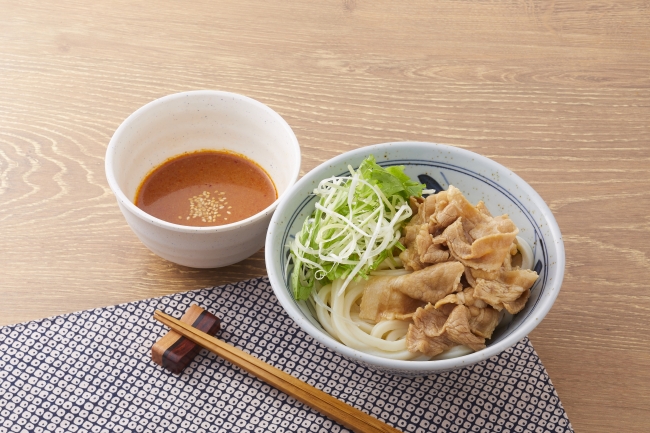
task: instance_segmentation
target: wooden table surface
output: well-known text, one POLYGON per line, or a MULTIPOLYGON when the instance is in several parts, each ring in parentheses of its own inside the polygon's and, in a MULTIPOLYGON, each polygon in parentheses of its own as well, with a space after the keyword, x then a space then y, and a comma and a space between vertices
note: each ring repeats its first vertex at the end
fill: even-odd
POLYGON ((646 432, 650 423, 650 129, 650 3, 646 0, 613 1, 573 0, 532 1, 424 0, 397 2, 363 0, 268 2, 247 0, 197 1, 0 1, 0 325, 227 283, 266 274, 262 251, 236 265, 214 270, 193 270, 164 261, 148 251, 126 225, 104 176, 104 154, 110 137, 121 121, 138 107, 163 95, 193 89, 219 89, 245 94, 267 104, 281 114, 294 129, 303 151, 302 174, 343 151, 371 144, 399 140, 419 140, 450 144, 483 154, 514 170, 537 190, 553 210, 564 236, 567 259, 565 281, 554 308, 530 337, 554 383, 575 430, 582 432, 646 432))

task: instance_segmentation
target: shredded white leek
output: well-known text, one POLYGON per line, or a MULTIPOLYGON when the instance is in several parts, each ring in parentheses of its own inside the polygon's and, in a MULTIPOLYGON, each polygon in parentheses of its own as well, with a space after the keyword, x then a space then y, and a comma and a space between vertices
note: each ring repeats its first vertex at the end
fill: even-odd
POLYGON ((322 180, 313 192, 320 200, 316 203, 314 212, 306 221, 290 246, 294 266, 291 281, 295 299, 308 299, 316 280, 323 280, 323 284, 339 278, 345 279, 342 288, 338 293, 344 293, 347 286, 357 277, 365 278, 387 258, 391 256, 395 247, 404 249, 399 242, 401 229, 412 215, 408 200, 411 195, 420 196, 424 186, 412 181, 403 172, 403 167, 393 167, 383 168, 376 164, 373 157, 368 157, 356 171, 349 165, 350 176, 335 176, 322 180))

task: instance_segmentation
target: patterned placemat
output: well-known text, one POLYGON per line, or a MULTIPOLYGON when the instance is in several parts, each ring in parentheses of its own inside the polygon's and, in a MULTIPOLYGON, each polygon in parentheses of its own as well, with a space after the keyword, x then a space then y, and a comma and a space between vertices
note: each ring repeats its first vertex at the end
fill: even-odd
POLYGON ((229 285, 81 312, 0 328, 0 432, 342 432, 346 430, 317 412, 204 350, 181 375, 173 375, 151 362, 150 348, 167 330, 151 318, 155 308, 179 318, 190 304, 195 303, 220 317, 223 327, 219 337, 405 432, 573 432, 552 383, 528 339, 480 364, 451 372, 427 377, 405 378, 379 373, 351 362, 322 346, 298 328, 278 303, 266 277, 229 285))

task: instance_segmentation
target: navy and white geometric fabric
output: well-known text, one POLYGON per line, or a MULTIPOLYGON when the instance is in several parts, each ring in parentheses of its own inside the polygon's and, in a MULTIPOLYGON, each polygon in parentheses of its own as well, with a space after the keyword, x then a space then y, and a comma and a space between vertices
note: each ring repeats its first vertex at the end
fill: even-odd
POLYGON ((154 310, 159 309, 179 318, 191 303, 195 303, 220 317, 223 323, 220 338, 368 413, 405 432, 573 432, 552 383, 528 339, 480 364, 451 372, 427 377, 407 378, 379 373, 342 358, 318 343, 298 328, 279 305, 266 277, 229 285, 81 312, 0 328, 0 432, 293 432, 343 432, 347 430, 308 407, 212 354, 204 350, 181 375, 171 374, 151 361, 150 348, 168 330, 152 318, 154 310))

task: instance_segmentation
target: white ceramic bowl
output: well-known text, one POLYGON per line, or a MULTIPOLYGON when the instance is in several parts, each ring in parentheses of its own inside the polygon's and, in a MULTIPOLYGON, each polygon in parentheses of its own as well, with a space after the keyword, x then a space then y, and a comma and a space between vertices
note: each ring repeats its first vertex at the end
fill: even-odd
POLYGON ((141 241, 154 253, 172 262, 196 268, 211 268, 225 266, 245 259, 263 247, 269 221, 280 199, 298 178, 301 161, 299 144, 291 128, 277 113, 265 105, 248 97, 226 92, 203 90, 169 95, 151 102, 131 114, 118 128, 111 139, 106 153, 105 166, 108 182, 129 225, 141 241), (211 227, 192 227, 170 223, 151 216, 135 206, 133 202, 137 189, 146 175, 154 168, 173 156, 204 149, 227 150, 239 153, 258 163, 271 177, 277 189, 279 199, 262 211, 246 219, 226 225, 211 227))
POLYGON ((563 277, 565 262, 564 247, 559 228, 549 208, 531 186, 507 168, 487 158, 466 150, 439 144, 415 142, 401 142, 374 145, 345 153, 322 164, 303 177, 286 195, 273 216, 267 235, 265 251, 268 276, 278 300, 297 324, 319 342, 342 355, 371 368, 395 374, 413 376, 444 372, 474 364, 486 359, 515 344, 535 328, 550 309, 559 292, 563 277), (540 276, 531 290, 531 296, 526 306, 508 326, 497 330, 485 349, 454 359, 431 361, 414 361, 392 360, 366 354, 337 342, 316 321, 305 304, 294 300, 288 283, 290 271, 286 266, 289 255, 288 244, 305 219, 314 210, 315 197, 311 192, 321 180, 329 176, 346 174, 348 164, 356 168, 371 153, 380 165, 404 165, 406 173, 414 179, 418 178, 429 187, 445 189, 451 184, 459 188, 473 204, 483 199, 491 213, 498 215, 507 213, 519 228, 521 236, 533 247, 535 268, 540 276))

